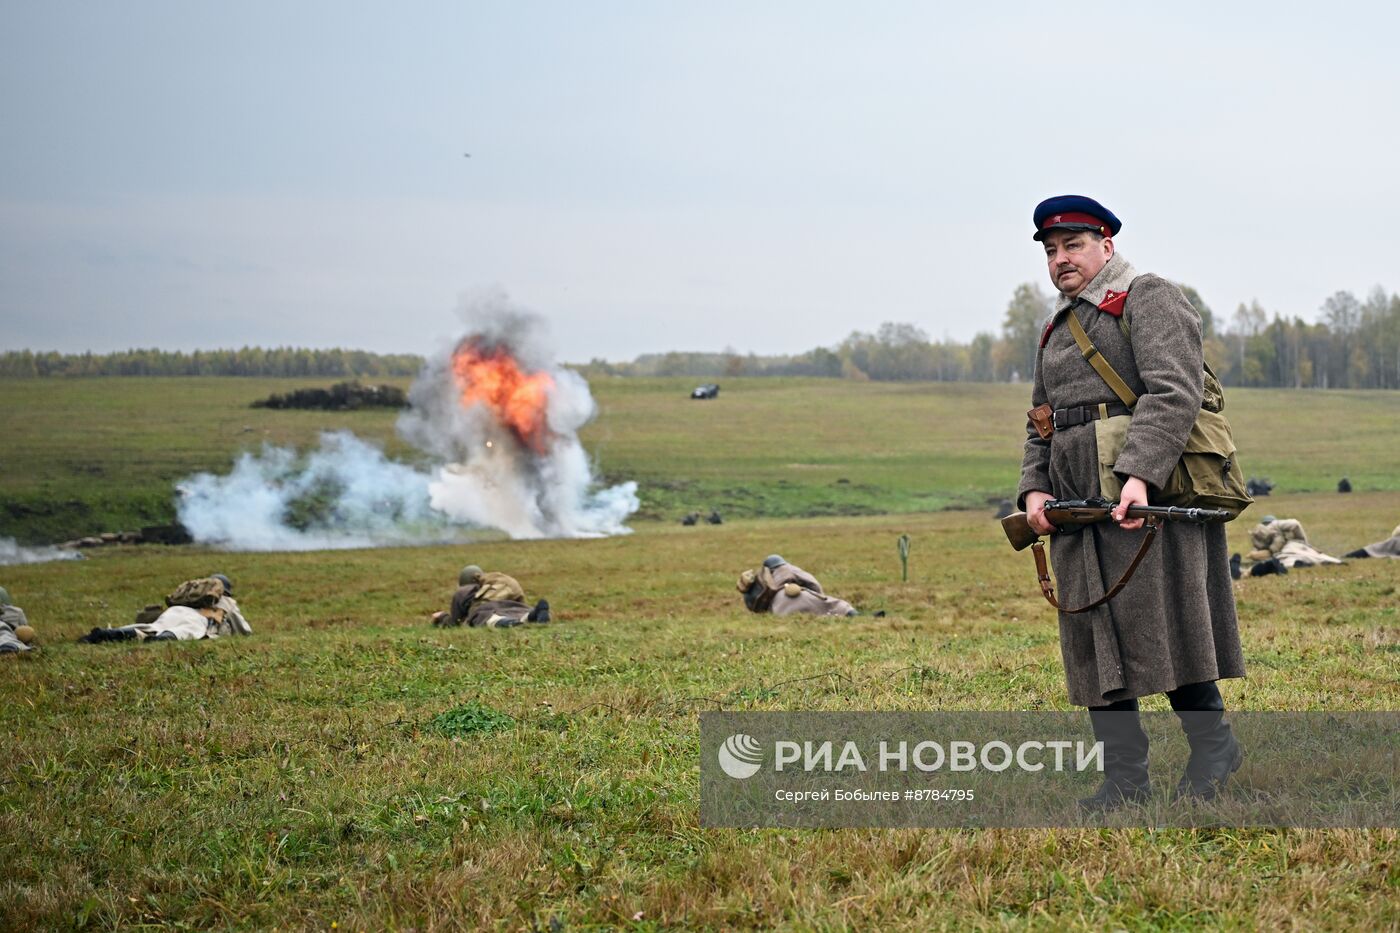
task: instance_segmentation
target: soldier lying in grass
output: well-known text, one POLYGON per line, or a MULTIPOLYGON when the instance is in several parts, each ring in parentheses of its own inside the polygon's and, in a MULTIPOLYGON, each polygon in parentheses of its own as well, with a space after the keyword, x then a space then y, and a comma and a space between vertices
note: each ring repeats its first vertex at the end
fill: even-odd
POLYGON ((1322 564, 1341 564, 1341 559, 1322 553, 1310 544, 1302 524, 1296 519, 1279 519, 1267 514, 1249 533, 1253 549, 1247 556, 1251 561, 1264 562, 1275 559, 1286 568, 1307 567, 1322 564))
POLYGON ((10 595, 4 587, 0 587, 0 653, 17 653, 31 650, 31 644, 35 636, 34 629, 30 626, 23 609, 11 603, 10 595))
POLYGON ((746 608, 757 613, 770 612, 775 615, 808 614, 823 616, 854 616, 859 614, 850 603, 825 594, 815 577, 776 554, 767 557, 758 569, 743 571, 735 586, 743 596, 746 608))
POLYGON ((1396 526, 1389 538, 1363 547, 1348 553, 1344 556, 1350 558, 1391 558, 1400 559, 1400 526, 1396 526))
POLYGON ((484 572, 478 565, 468 565, 459 573, 459 589, 454 593, 449 610, 434 613, 431 620, 434 626, 459 626, 499 628, 512 627, 523 623, 548 623, 551 618, 548 601, 542 598, 532 607, 526 602, 522 586, 512 577, 500 572, 484 572))
POLYGON ((156 640, 167 641, 215 638, 233 635, 252 635, 252 629, 234 598, 232 581, 221 572, 208 577, 184 582, 166 599, 167 607, 150 606, 137 615, 137 623, 114 628, 96 628, 77 640, 86 643, 137 640, 156 640))

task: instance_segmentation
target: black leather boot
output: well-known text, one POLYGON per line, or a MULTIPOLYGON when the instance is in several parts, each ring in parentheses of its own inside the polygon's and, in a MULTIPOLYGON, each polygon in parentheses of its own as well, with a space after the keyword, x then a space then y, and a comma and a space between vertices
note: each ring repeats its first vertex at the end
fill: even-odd
POLYGON ((1104 745, 1104 779, 1096 794, 1078 801, 1080 808, 1088 812, 1107 812, 1147 800, 1151 795, 1148 765, 1148 737, 1141 727, 1135 700, 1128 709, 1089 709, 1095 738, 1104 745))
POLYGON ((117 628, 93 628, 87 635, 79 637, 78 641, 86 643, 100 643, 131 640, 136 638, 136 631, 117 628))
POLYGON ((1180 687, 1167 695, 1181 723, 1191 749, 1186 769, 1176 788, 1178 796, 1207 800, 1214 799, 1233 773, 1242 765, 1243 752, 1228 723, 1224 721, 1224 702, 1214 681, 1180 687))

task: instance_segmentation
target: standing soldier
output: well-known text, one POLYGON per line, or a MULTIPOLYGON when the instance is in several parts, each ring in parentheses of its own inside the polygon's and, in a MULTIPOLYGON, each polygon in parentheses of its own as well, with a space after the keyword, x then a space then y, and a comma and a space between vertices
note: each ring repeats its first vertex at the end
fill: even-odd
MULTIPOLYGON (((1203 404, 1202 322, 1179 288, 1154 274, 1139 274, 1114 247, 1121 223, 1108 208, 1085 196, 1060 196, 1043 201, 1034 211, 1035 240, 1043 245, 1050 279, 1060 294, 1038 350, 1031 405, 1053 408, 1053 436, 1045 437, 1029 422, 1018 495, 1032 528, 1046 536, 1055 531, 1042 514, 1047 499, 1114 498, 1115 490, 1102 488, 1100 466, 1121 490, 1112 521, 1051 537, 1051 551, 1064 605, 1081 606, 1097 601, 1122 576, 1138 552, 1143 519, 1126 519, 1129 505, 1146 505, 1170 477, 1203 404), (1094 422, 1129 413, 1072 332, 1077 326, 1138 398, 1117 456, 1099 449, 1094 422)), ((1168 522, 1125 589, 1116 598, 1083 614, 1059 613, 1060 638, 1070 702, 1088 707, 1096 738, 1103 743, 1105 779, 1096 794, 1080 802, 1088 810, 1108 810, 1150 795, 1147 737, 1138 719, 1138 697, 1164 692, 1181 720, 1192 751, 1177 793, 1210 798, 1240 764, 1241 750, 1223 717, 1224 703, 1215 681, 1244 675, 1224 526, 1168 522)))

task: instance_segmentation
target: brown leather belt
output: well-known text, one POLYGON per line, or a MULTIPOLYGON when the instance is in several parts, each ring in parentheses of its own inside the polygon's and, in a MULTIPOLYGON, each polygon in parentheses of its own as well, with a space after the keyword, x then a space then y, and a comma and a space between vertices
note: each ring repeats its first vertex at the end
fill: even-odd
POLYGON ((1131 410, 1119 402, 1111 402, 1103 405, 1090 405, 1056 409, 1052 413, 1052 424, 1056 431, 1092 422, 1099 419, 1101 415, 1101 408, 1106 411, 1108 417, 1131 414, 1131 410))

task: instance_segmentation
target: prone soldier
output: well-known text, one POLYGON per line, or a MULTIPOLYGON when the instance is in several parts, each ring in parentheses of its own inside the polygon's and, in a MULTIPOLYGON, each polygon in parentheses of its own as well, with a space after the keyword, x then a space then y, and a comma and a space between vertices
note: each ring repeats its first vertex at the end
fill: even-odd
POLYGON ((552 619, 548 600, 541 599, 532 607, 526 602, 523 589, 515 578, 501 572, 484 572, 480 566, 472 564, 463 568, 459 574, 459 589, 454 593, 449 610, 433 613, 432 624, 438 627, 467 625, 473 627, 508 628, 523 623, 547 623, 552 619))

